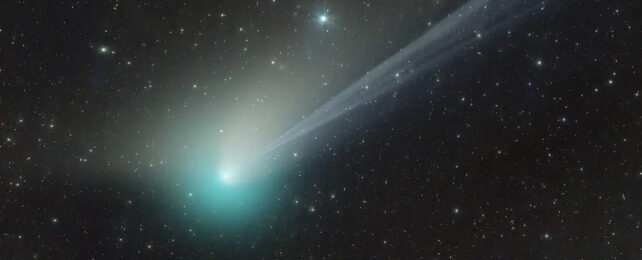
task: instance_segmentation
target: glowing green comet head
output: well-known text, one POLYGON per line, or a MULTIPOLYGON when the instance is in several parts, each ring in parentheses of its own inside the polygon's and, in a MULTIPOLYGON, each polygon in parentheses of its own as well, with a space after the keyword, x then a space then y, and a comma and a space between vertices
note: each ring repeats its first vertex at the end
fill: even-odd
POLYGON ((233 181, 233 176, 229 173, 223 173, 221 177, 223 181, 223 182, 228 183, 232 183, 233 181))
POLYGON ((182 192, 190 210, 188 214, 205 224, 209 223, 218 230, 227 229, 233 229, 237 227, 244 226, 263 216, 265 211, 269 209, 269 205, 274 202, 271 195, 274 191, 272 180, 261 177, 249 178, 235 168, 222 166, 209 162, 204 162, 199 166, 195 166, 190 182, 182 192))
POLYGON ((227 184, 233 184, 235 181, 233 171, 225 169, 220 171, 220 179, 222 183, 227 184))

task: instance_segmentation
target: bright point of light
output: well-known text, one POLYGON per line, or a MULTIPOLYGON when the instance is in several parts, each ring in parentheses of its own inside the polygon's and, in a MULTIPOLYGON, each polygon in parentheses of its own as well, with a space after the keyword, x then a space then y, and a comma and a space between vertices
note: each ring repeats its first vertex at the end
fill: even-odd
POLYGON ((325 23, 329 20, 328 19, 327 15, 323 14, 324 15, 320 15, 319 18, 319 22, 324 23, 325 23))
POLYGON ((231 182, 232 178, 230 174, 229 173, 226 173, 222 174, 222 177, 223 181, 228 182, 228 183, 231 182))
POLYGON ((225 170, 221 173, 220 177, 222 182, 226 184, 231 184, 235 182, 235 179, 233 173, 229 170, 225 170))
POLYGON ((109 50, 105 47, 101 47, 100 50, 101 53, 105 53, 109 50))

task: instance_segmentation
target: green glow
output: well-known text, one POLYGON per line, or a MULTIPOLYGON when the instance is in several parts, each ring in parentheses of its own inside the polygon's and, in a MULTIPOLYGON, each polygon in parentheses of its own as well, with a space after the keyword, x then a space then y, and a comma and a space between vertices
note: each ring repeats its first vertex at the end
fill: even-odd
POLYGON ((238 181, 235 177, 237 177, 234 171, 228 168, 223 168, 207 161, 194 165, 189 184, 185 188, 184 195, 190 206, 187 212, 198 219, 201 223, 209 223, 221 228, 232 228, 248 224, 265 215, 265 211, 269 209, 270 205, 275 200, 270 196, 273 191, 273 182, 263 177, 258 177, 253 180, 238 181))
POLYGON ((220 180, 223 184, 230 185, 239 185, 242 181, 240 178, 239 174, 234 170, 228 167, 224 167, 219 171, 218 175, 220 180))
POLYGON ((279 176, 281 172, 273 167, 280 164, 273 160, 264 160, 259 163, 250 161, 262 145, 240 135, 246 133, 237 129, 219 133, 220 126, 185 124, 185 128, 173 130, 185 137, 173 148, 175 152, 172 156, 175 162, 172 166, 174 173, 168 180, 173 190, 173 198, 176 202, 175 209, 176 217, 188 223, 198 223, 216 232, 228 230, 234 232, 246 229, 259 224, 265 219, 274 218, 273 211, 278 203, 281 189, 279 176))

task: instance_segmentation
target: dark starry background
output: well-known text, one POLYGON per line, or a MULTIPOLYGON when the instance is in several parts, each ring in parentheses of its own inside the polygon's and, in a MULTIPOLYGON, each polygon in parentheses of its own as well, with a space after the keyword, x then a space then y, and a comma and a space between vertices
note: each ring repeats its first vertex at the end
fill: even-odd
POLYGON ((422 33, 465 1, 162 1, 8 1, 0 2, 0 200, 0 259, 52 258, 68 259, 155 258, 277 258, 488 259, 541 258, 642 259, 642 101, 641 92, 642 38, 641 2, 632 0, 610 1, 586 0, 548 2, 547 9, 464 50, 390 94, 325 126, 299 159, 289 165, 271 193, 262 195, 266 210, 237 228, 226 228, 190 211, 197 205, 175 186, 183 185, 180 157, 173 156, 185 143, 176 127, 191 128, 190 121, 207 111, 219 109, 249 88, 243 80, 262 73, 276 79, 299 79, 306 87, 263 91, 294 104, 312 104, 285 112, 282 131, 422 33), (317 17, 326 12, 330 21, 322 26, 317 17))

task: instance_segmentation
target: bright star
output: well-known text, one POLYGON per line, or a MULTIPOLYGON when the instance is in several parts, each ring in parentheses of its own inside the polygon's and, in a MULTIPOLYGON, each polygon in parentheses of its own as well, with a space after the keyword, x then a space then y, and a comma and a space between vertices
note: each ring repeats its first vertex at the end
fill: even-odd
POLYGON ((328 19, 327 15, 323 14, 324 15, 320 15, 318 19, 320 23, 324 24, 325 23, 329 20, 328 19))

